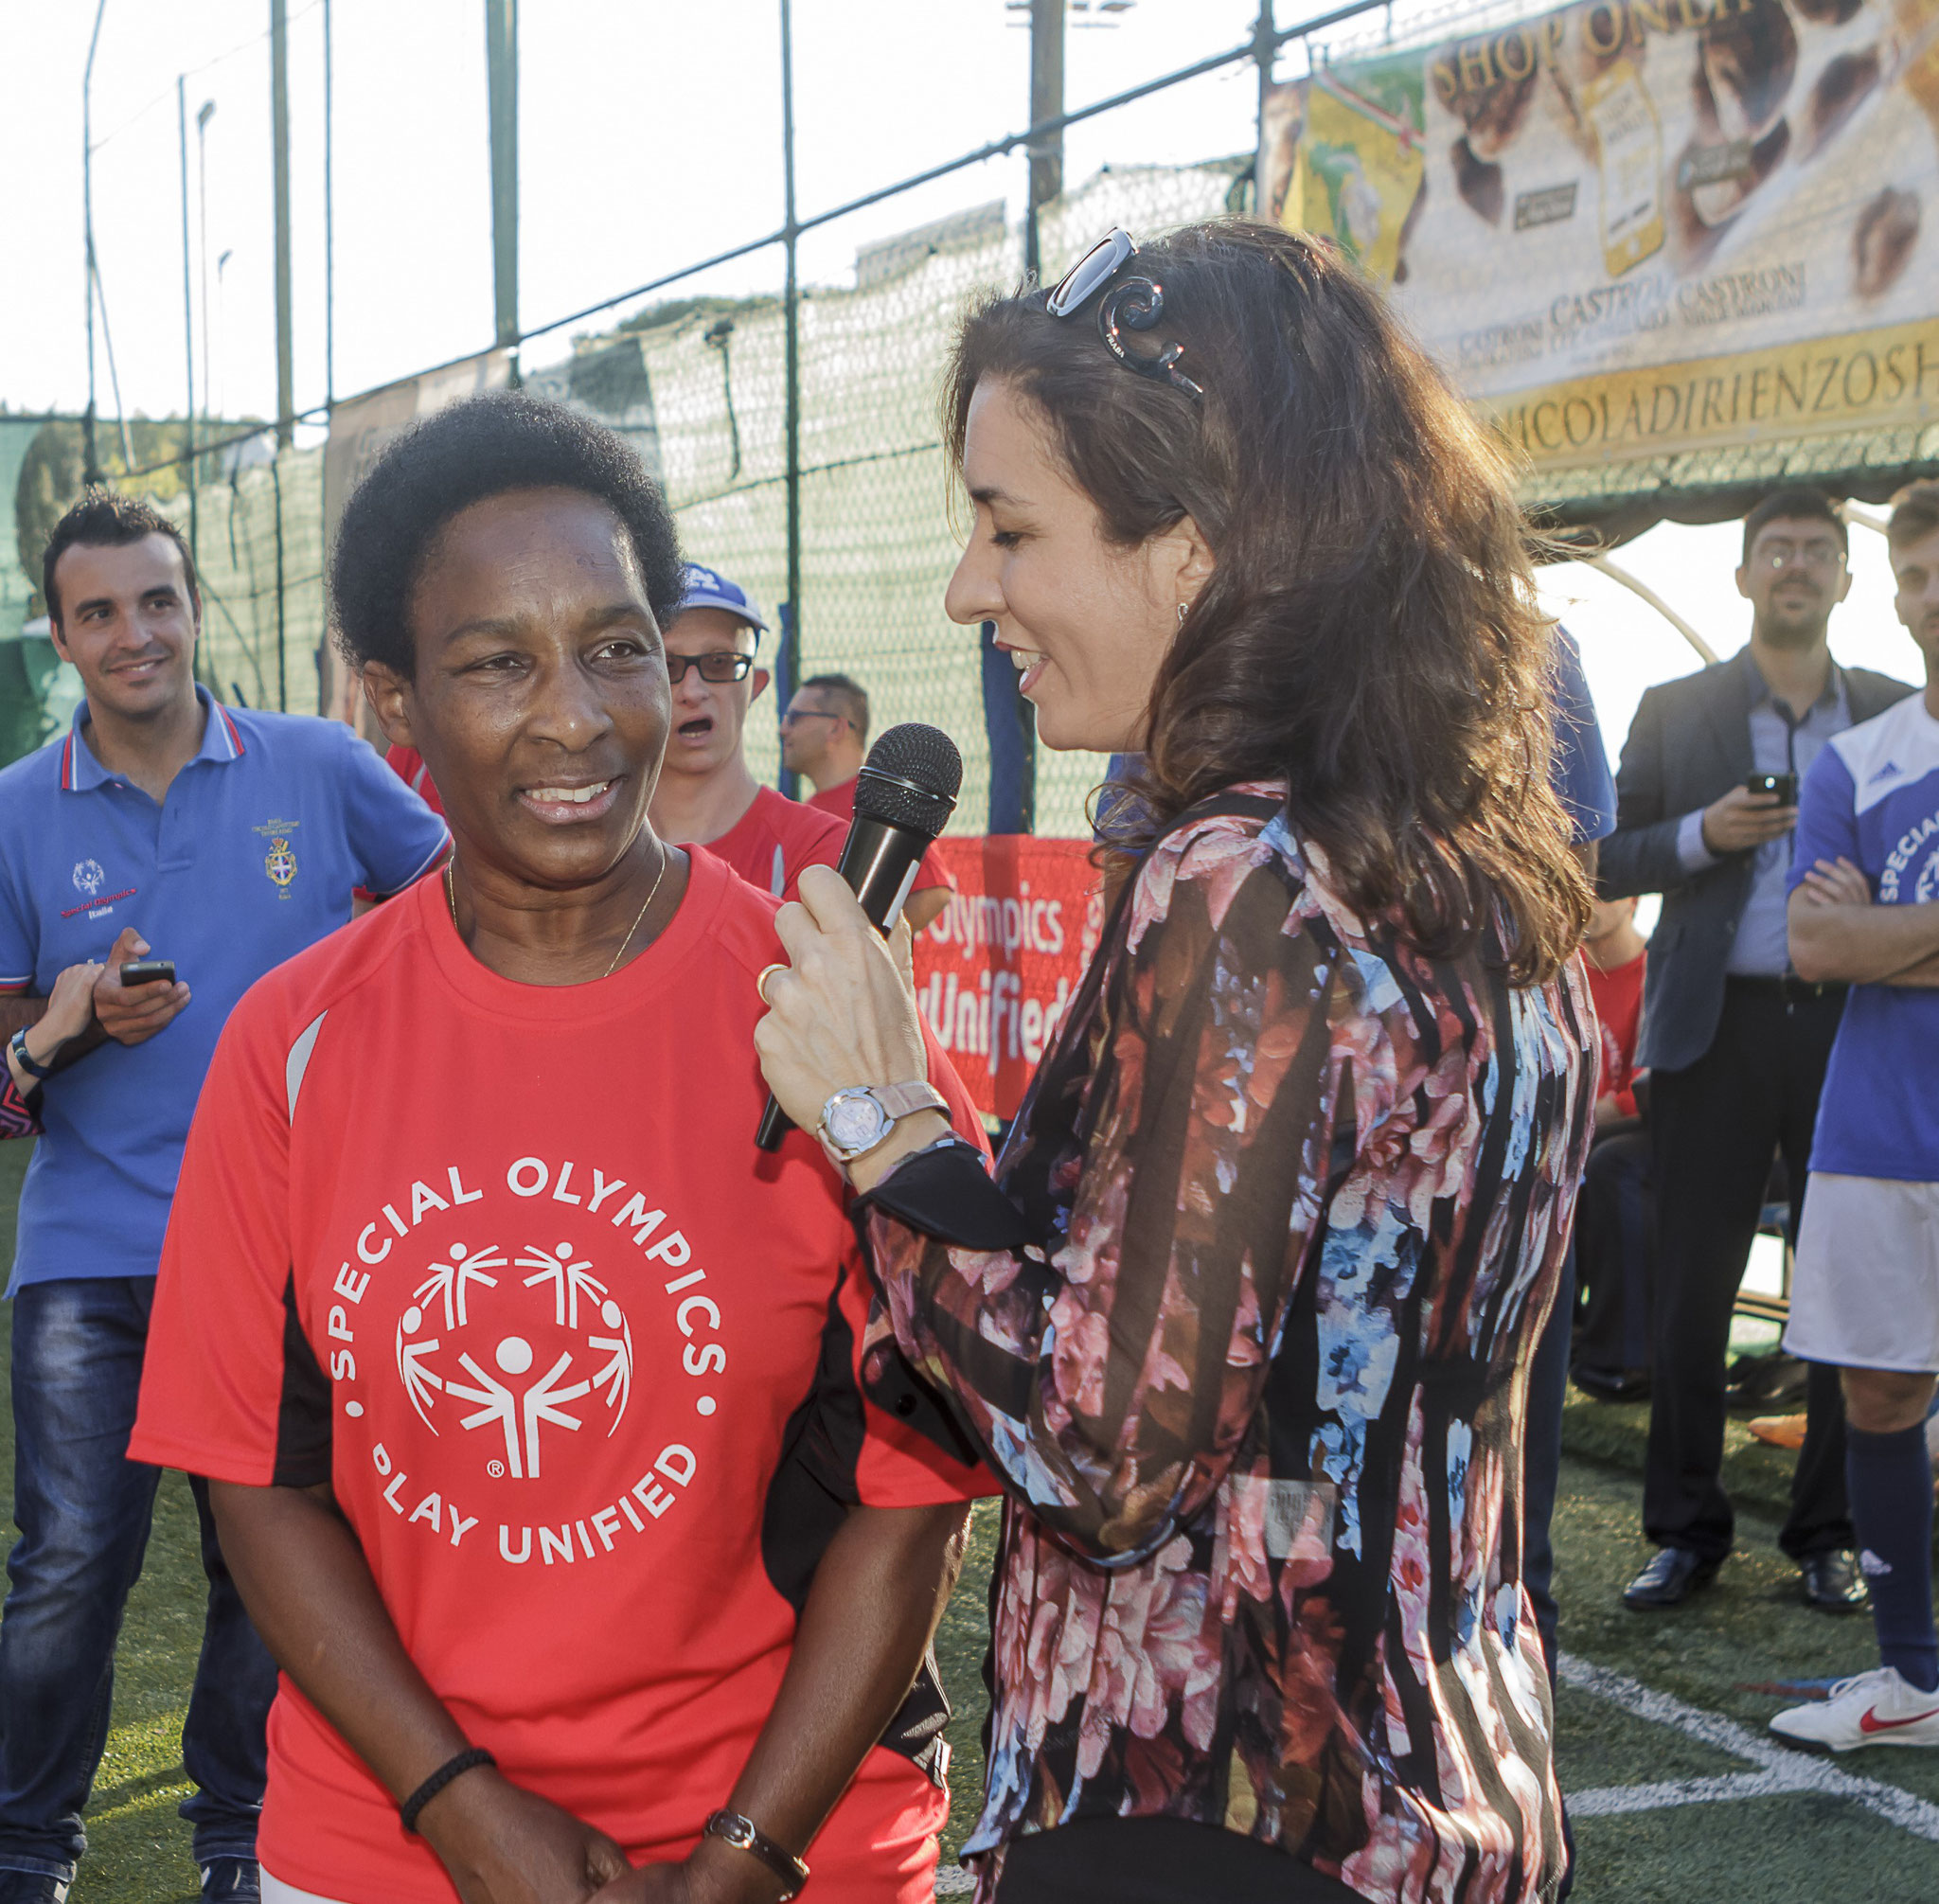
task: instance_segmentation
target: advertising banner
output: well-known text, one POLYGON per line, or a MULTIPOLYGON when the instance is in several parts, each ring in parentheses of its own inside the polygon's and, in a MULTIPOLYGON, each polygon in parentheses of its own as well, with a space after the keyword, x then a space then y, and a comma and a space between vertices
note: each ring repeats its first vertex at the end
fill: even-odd
POLYGON ((916 939, 915 959, 917 998, 927 1021, 984 1113, 1006 1120, 1015 1114, 1035 1068, 1056 1034, 1103 928, 1100 882, 1087 841, 995 835, 940 840, 935 848, 956 883, 948 908, 916 939))
POLYGON ((1267 176, 1275 213, 1287 227, 1328 233, 1391 286, 1397 308, 1471 400, 1542 469, 1920 423, 1939 411, 1939 0, 1591 0, 1437 44, 1328 64, 1275 94, 1264 117, 1267 176))

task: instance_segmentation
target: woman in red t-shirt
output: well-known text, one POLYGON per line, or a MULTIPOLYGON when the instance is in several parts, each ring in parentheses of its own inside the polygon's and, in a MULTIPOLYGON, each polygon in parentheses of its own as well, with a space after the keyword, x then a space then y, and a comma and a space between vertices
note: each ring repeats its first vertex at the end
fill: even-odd
MULTIPOLYGON (((666 503, 620 439, 584 418, 504 393, 444 411, 392 445, 346 508, 331 581, 341 640, 391 738, 424 755, 456 842, 450 867, 265 977, 226 1026, 190 1133, 160 1277, 133 1457, 206 1474, 228 1562, 285 1679, 270 1721, 270 1775, 259 1841, 265 1899, 394 1904, 769 1899, 792 1895, 810 1858, 830 1898, 904 1904, 931 1898, 944 1796, 941 1697, 924 1655, 952 1575, 968 1498, 986 1487, 905 1364, 863 1360, 867 1287, 840 1175, 804 1134, 767 1159, 752 1144, 765 1093, 751 1043, 775 906, 703 850, 667 847, 647 821, 670 707, 658 620, 679 599, 682 573, 666 503)), ((962 1130, 978 1126, 941 1058, 934 1072, 962 1130)))

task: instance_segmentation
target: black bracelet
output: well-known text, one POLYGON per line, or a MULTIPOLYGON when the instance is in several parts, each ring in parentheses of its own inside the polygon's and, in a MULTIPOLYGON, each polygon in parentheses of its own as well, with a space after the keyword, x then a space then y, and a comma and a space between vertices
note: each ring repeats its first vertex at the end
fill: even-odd
POLYGON ((427 1777, 400 1806, 400 1815, 403 1829, 407 1834, 416 1835, 418 1817, 425 1806, 452 1782, 466 1771, 483 1766, 496 1767, 496 1757, 485 1748, 473 1747, 459 1753, 427 1777))

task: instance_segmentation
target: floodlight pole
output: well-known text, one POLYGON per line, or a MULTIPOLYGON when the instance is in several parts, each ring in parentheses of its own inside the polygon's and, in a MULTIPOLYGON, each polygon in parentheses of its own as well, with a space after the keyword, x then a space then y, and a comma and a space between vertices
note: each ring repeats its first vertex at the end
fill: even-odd
POLYGON ((515 349, 520 342, 519 322, 518 0, 486 0, 492 224, 495 342, 500 348, 515 349))
MULTIPOLYGON (((1033 127, 1062 118, 1064 104, 1065 0, 1031 0, 1031 62, 1029 123, 1033 127)), ((1042 276, 1037 208, 1061 196, 1063 138, 1060 126, 1028 142, 1028 185, 1025 233, 1025 272, 1035 280, 1042 276)))
POLYGON ((331 0, 322 0, 324 120, 324 231, 325 411, 333 409, 334 396, 333 219, 333 58, 331 0))
POLYGON ((293 311, 287 0, 270 0, 273 158, 277 400, 276 435, 278 450, 291 448, 294 441, 293 311))
POLYGON ((186 98, 186 76, 178 76, 177 87, 183 282, 185 328, 186 411, 186 454, 183 466, 189 508, 188 535, 191 557, 199 561, 198 492, 195 450, 195 417, 194 332, 186 98))
MULTIPOLYGON (((793 99, 792 0, 779 0, 784 174, 785 325, 787 602, 782 623, 781 649, 777 659, 777 707, 784 711, 791 705, 801 676, 802 613, 800 455, 801 394, 800 389, 798 248, 793 99)), ((779 791, 792 798, 797 792, 797 776, 783 764, 778 774, 779 791)))
POLYGON ((97 280, 92 205, 91 80, 106 2, 98 0, 83 75, 83 205, 88 399, 84 419, 84 484, 92 488, 104 480, 97 454, 96 426, 97 413, 94 311, 97 280))

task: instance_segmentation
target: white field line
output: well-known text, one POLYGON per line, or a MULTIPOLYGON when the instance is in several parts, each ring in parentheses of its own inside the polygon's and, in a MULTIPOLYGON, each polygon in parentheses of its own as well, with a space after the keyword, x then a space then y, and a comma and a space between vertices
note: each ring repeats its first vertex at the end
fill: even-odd
MULTIPOLYGON (((1572 1818, 1612 1816, 1687 1805, 1734 1801, 1808 1791, 1849 1799, 1914 1835, 1939 1842, 1939 1807, 1895 1786, 1841 1771, 1825 1759, 1776 1744, 1720 1716, 1699 1709, 1628 1677, 1566 1653, 1558 1659, 1558 1678, 1574 1688, 1614 1704, 1639 1717, 1676 1729, 1706 1745, 1761 1768, 1757 1771, 1585 1789, 1567 1795, 1572 1818)), ((958 1864, 939 1868, 934 1889, 937 1897, 971 1895, 975 1878, 958 1864)))
POLYGON ((1645 1720, 1665 1725, 1760 1769, 1756 1772, 1596 1788, 1569 1795, 1572 1816, 1590 1817, 1808 1790, 1855 1801, 1889 1822, 1929 1841, 1939 1842, 1939 1807, 1895 1786, 1840 1771, 1825 1759, 1784 1747, 1720 1716, 1701 1710, 1629 1678, 1564 1652, 1558 1660, 1558 1678, 1574 1688, 1604 1699, 1645 1720))

